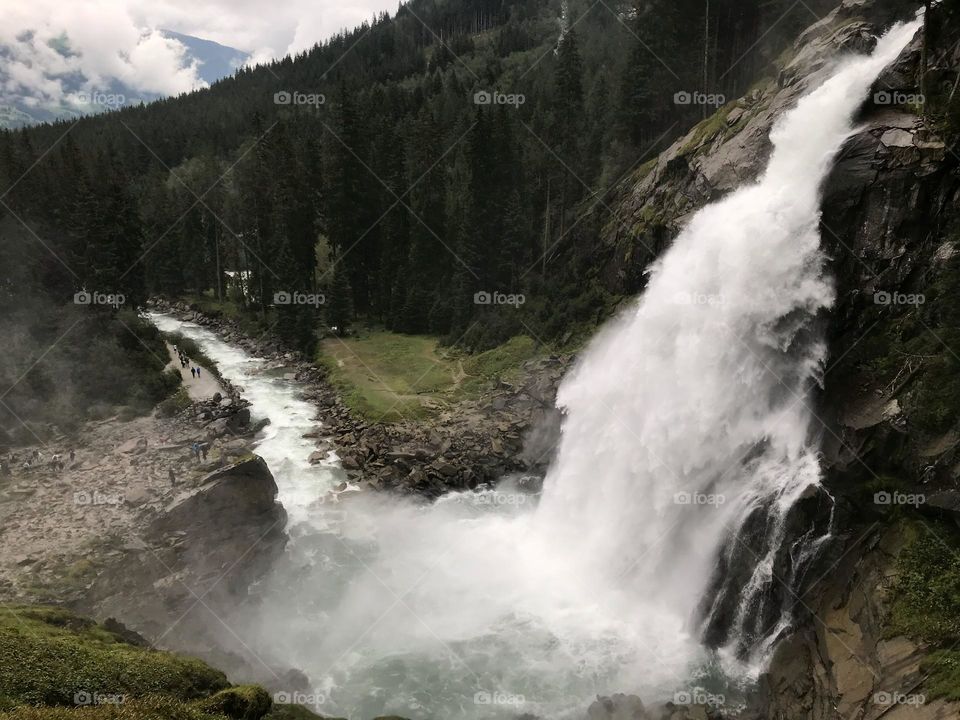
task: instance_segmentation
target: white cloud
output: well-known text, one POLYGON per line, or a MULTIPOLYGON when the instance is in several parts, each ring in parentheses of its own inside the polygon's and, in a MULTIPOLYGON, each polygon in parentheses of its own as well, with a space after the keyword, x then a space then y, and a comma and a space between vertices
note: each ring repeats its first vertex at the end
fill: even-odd
POLYGON ((77 103, 77 78, 82 75, 81 95, 109 91, 116 82, 143 94, 171 95, 205 86, 197 67, 186 60, 184 45, 157 32, 162 28, 218 42, 250 53, 256 62, 302 51, 345 28, 351 28, 371 19, 378 10, 396 10, 398 0, 359 0, 349 5, 333 0, 96 0, 0 0, 0 45, 8 55, 0 58, 2 65, 0 96, 16 96, 28 105, 47 106, 77 103))

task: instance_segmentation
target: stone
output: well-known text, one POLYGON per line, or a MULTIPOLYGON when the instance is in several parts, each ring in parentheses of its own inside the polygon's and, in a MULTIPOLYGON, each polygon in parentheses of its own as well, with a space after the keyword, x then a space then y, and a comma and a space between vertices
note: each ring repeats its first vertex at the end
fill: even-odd
POLYGON ((914 135, 906 130, 898 129, 889 129, 881 137, 881 143, 887 147, 912 147, 914 144, 914 135))

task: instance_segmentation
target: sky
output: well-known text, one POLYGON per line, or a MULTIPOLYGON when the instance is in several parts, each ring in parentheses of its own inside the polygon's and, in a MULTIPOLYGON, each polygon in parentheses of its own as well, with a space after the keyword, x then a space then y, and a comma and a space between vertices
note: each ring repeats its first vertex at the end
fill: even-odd
POLYGON ((29 88, 36 97, 49 102, 67 101, 65 78, 80 71, 87 79, 86 90, 109 88, 113 79, 144 93, 171 95, 205 86, 196 66, 186 61, 182 44, 159 33, 162 28, 210 40, 250 53, 254 63, 301 51, 347 27, 352 28, 383 10, 395 13, 398 0, 193 0, 0 0, 0 39, 3 91, 10 93, 29 88), (67 58, 56 49, 69 48, 67 58))

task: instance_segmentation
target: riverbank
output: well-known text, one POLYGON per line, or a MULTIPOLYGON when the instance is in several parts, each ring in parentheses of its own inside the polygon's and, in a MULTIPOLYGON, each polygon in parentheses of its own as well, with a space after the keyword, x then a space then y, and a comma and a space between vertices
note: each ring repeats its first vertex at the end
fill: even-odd
POLYGON ((236 387, 225 380, 193 391, 198 400, 167 413, 164 402, 150 415, 131 418, 124 414, 85 424, 78 432, 42 446, 17 448, 8 476, 0 478, 0 547, 0 602, 56 604, 100 618, 117 616, 156 643, 209 656, 208 618, 183 617, 201 596, 207 608, 225 608, 246 595, 247 587, 260 577, 285 544, 285 514, 275 499, 278 490, 268 467, 252 453, 254 435, 262 425, 251 424, 249 405, 236 387))
POLYGON ((268 335, 250 337, 237 319, 208 315, 186 302, 154 299, 149 307, 199 325, 251 353, 285 366, 302 387, 303 396, 316 406, 318 426, 311 434, 317 445, 311 461, 320 462, 333 448, 349 478, 365 487, 436 497, 451 490, 472 489, 486 483, 494 483, 508 475, 530 475, 526 484, 536 486, 548 466, 559 433, 560 415, 554 404, 559 382, 572 362, 571 356, 551 356, 525 361, 509 381, 492 378, 478 396, 459 400, 439 410, 435 415, 380 423, 363 418, 344 401, 342 388, 331 380, 329 369, 282 347, 277 339, 268 335))

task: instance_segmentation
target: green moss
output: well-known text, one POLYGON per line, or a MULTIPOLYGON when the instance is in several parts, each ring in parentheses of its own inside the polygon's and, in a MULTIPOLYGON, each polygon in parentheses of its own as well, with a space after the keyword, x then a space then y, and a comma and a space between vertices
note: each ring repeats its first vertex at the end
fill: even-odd
POLYGON ((167 696, 158 695, 139 698, 127 699, 117 704, 104 704, 75 707, 56 706, 52 707, 20 706, 7 712, 0 712, 0 720, 227 720, 226 716, 211 714, 191 703, 167 696))
POLYGON ((258 720, 268 713, 272 704, 271 696, 262 688, 255 685, 246 685, 227 688, 200 702, 199 706, 209 713, 224 715, 235 720, 258 720))
POLYGON ((659 158, 655 157, 642 164, 634 173, 633 178, 633 183, 637 184, 644 180, 654 169, 657 166, 659 158))
POLYGON ((715 136, 726 127, 726 120, 732 110, 736 107, 736 103, 728 103, 711 116, 698 123, 691 131, 690 138, 679 151, 679 156, 684 157, 690 154, 704 142, 715 136))
POLYGON ((223 674, 198 660, 129 645, 117 635, 90 621, 57 608, 5 605, 0 612, 0 664, 4 669, 0 676, 0 693, 18 704, 41 705, 73 705, 76 697, 96 693, 137 697, 161 693, 187 700, 203 697, 229 686, 223 674))
MULTIPOLYGON (((265 720, 314 720, 318 719, 323 720, 321 716, 300 705, 290 704, 274 704, 269 713, 265 716, 265 720)), ((327 719, 330 720, 344 720, 342 719, 327 719)))

